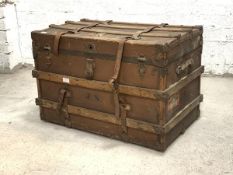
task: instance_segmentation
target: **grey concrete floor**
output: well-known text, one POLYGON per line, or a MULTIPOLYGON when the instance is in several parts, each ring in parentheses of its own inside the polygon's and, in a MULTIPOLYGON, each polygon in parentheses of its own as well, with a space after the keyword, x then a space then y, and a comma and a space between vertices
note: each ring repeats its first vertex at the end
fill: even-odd
POLYGON ((29 174, 49 175, 54 174, 64 175, 69 174, 134 174, 172 174, 176 175, 189 174, 233 174, 233 78, 205 77, 202 78, 202 92, 204 95, 204 101, 201 106, 201 117, 163 153, 148 149, 137 145, 129 144, 92 134, 44 122, 39 119, 39 113, 38 109, 33 100, 37 96, 35 80, 31 78, 31 72, 30 68, 24 68, 13 74, 5 75, 0 75, 0 175, 29 174))

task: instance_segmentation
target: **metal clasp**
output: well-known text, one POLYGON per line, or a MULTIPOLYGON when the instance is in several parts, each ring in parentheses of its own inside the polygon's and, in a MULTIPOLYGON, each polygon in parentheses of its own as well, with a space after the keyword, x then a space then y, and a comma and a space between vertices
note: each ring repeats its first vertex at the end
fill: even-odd
POLYGON ((51 57, 51 47, 49 45, 45 45, 43 48, 43 50, 47 51, 46 54, 46 60, 47 60, 45 64, 48 66, 50 66, 52 64, 51 57))
POLYGON ((178 66, 177 66, 176 70, 176 74, 179 75, 185 72, 188 74, 190 73, 194 63, 194 60, 193 59, 189 59, 182 64, 178 66))
POLYGON ((138 70, 140 77, 144 77, 145 71, 146 73, 146 68, 145 63, 147 59, 144 57, 139 57, 137 58, 138 62, 138 70))
POLYGON ((94 76, 95 62, 95 60, 93 59, 88 58, 87 60, 86 58, 86 64, 85 75, 86 79, 88 79, 92 80, 94 76))

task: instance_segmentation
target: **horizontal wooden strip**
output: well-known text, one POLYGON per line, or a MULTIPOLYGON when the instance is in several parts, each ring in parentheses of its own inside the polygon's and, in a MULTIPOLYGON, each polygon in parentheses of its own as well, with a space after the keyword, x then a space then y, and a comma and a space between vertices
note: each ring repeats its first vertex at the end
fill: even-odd
POLYGON ((188 84, 199 76, 204 72, 204 66, 201 66, 195 70, 191 73, 185 76, 178 81, 167 88, 166 90, 162 91, 163 92, 169 96, 173 95, 174 94, 180 90, 188 84))
MULTIPOLYGON (((126 118, 126 123, 127 127, 133 128, 135 129, 139 129, 147 132, 159 134, 163 133, 167 133, 173 128, 183 119, 202 101, 203 97, 204 96, 200 95, 187 105, 170 120, 163 126, 162 126, 155 124, 137 120, 129 118, 126 118)), ((102 121, 104 122, 108 122, 113 124, 120 125, 120 123, 119 119, 115 117, 115 115, 107 113, 97 111, 84 108, 70 105, 67 106, 68 112, 68 113, 76 115, 78 115, 89 118, 102 121)), ((42 99, 37 99, 36 101, 37 105, 39 105, 42 107, 51 109, 56 110, 57 108, 57 103, 53 101, 42 99)))
MULTIPOLYGON (((135 33, 131 32, 119 31, 113 30, 109 31, 109 30, 100 29, 96 28, 91 29, 85 28, 87 29, 82 29, 83 32, 100 33, 111 34, 118 35, 122 35, 131 36, 135 33)), ((139 36, 146 37, 154 37, 171 38, 179 38, 182 36, 178 34, 179 35, 174 35, 170 34, 169 36, 169 33, 165 33, 164 35, 155 33, 151 34, 153 33, 144 33, 139 36)), ((53 24, 48 27, 58 29, 65 30, 75 30, 75 28, 65 27, 66 26, 56 25, 53 24)))
MULTIPOLYGON (((68 112, 68 113, 76 115, 78 115, 96 120, 97 120, 114 124, 119 125, 120 125, 120 119, 116 118, 115 115, 107 113, 105 113, 97 111, 84 108, 70 105, 67 106, 68 112)), ((126 118, 126 125, 131 128, 138 129, 148 132, 160 134, 162 130, 162 127, 158 125, 150 123, 132 119, 128 118, 126 118)), ((48 100, 42 99, 37 99, 37 105, 39 105, 42 107, 51 109, 56 110, 57 104, 56 102, 48 100)))
MULTIPOLYGON (((115 115, 101 112, 84 108, 75 106, 68 105, 68 111, 69 113, 79 115, 93 119, 111 123, 119 125, 121 124, 120 119, 116 118, 115 115)), ((160 133, 161 131, 161 127, 158 125, 157 125, 150 123, 136 120, 128 118, 126 118, 126 123, 127 127, 133 128, 136 129, 140 129, 144 131, 155 133, 160 133)))
MULTIPOLYGON (((200 66, 200 67, 178 81, 165 90, 163 91, 145 88, 136 87, 136 86, 119 85, 119 93, 135 96, 139 97, 152 99, 157 100, 166 99, 177 92, 184 87, 189 83, 199 76, 204 72, 204 66, 200 66)), ((107 82, 98 81, 94 80, 88 80, 80 78, 52 73, 34 70, 32 72, 33 77, 49 81, 60 83, 68 83, 68 84, 73 86, 77 86, 90 89, 104 91, 108 92, 112 92, 111 88, 107 82), (68 82, 63 82, 64 79, 68 80, 68 82)))
MULTIPOLYGON (((99 24, 98 26, 109 28, 124 29, 129 29, 142 30, 148 27, 157 26, 159 27, 157 28, 153 29, 159 31, 163 31, 174 32, 172 31, 179 32, 190 32, 194 29, 201 29, 201 27, 196 26, 182 26, 168 25, 164 27, 160 27, 162 25, 156 24, 137 24, 136 26, 131 23, 122 23, 114 22, 110 24, 99 24)), ((84 25, 84 26, 93 24, 97 22, 103 22, 104 21, 96 21, 96 22, 92 21, 73 21, 67 21, 64 23, 68 24, 79 25, 84 25)))
POLYGON ((69 113, 78 115, 93 119, 111 123, 115 124, 120 125, 120 123, 119 119, 116 118, 113 114, 105 113, 97 111, 91 110, 85 108, 74 106, 68 105, 68 111, 69 113))
MULTIPOLYGON (((110 24, 104 24, 106 25, 117 24, 121 26, 123 25, 124 26, 128 26, 136 28, 135 27, 135 26, 138 27, 143 27, 143 28, 147 27, 158 26, 162 24, 157 24, 143 23, 139 23, 125 22, 111 21, 110 24)), ((193 26, 177 25, 166 25, 167 28, 172 27, 187 28, 189 28, 202 29, 202 26, 198 25, 193 26)), ((76 23, 85 22, 93 22, 91 23, 96 22, 94 23, 100 22, 104 23, 105 21, 98 20, 84 19, 79 20, 81 21, 76 21, 76 23)), ((73 22, 75 22, 74 20, 73 22)))
MULTIPOLYGON (((32 75, 36 78, 59 83, 64 83, 63 81, 64 79, 68 80, 67 84, 74 86, 78 86, 80 87, 92 89, 96 90, 100 90, 110 92, 112 92, 112 90, 110 86, 107 82, 98 81, 94 80, 87 80, 85 79, 68 76, 52 73, 34 70, 33 69, 32 75)), ((143 88, 132 86, 123 85, 119 85, 119 93, 135 96, 146 98, 155 99, 160 99, 164 96, 163 95, 160 91, 151 89, 143 88)))
POLYGON ((182 120, 197 106, 203 101, 203 95, 201 95, 199 96, 192 101, 192 102, 187 105, 172 118, 164 125, 164 132, 167 133, 173 128, 182 120))

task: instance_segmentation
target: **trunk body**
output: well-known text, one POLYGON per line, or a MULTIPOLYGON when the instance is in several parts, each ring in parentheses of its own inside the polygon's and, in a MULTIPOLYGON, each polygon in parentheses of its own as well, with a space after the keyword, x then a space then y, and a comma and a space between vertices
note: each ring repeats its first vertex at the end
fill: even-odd
POLYGON ((84 19, 78 22, 68 21, 62 25, 52 25, 47 29, 32 32, 33 48, 33 54, 35 62, 35 70, 33 70, 33 77, 37 78, 38 94, 36 102, 40 107, 41 119, 51 122, 87 131, 141 145, 162 151, 199 116, 199 103, 203 100, 200 91, 200 77, 203 70, 201 63, 202 41, 202 26, 175 26, 164 24, 159 25, 145 24, 140 24, 106 21, 97 21, 84 19))

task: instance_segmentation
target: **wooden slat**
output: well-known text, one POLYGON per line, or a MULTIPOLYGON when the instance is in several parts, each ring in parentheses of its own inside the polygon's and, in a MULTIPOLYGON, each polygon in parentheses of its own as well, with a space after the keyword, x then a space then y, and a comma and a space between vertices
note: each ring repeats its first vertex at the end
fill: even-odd
MULTIPOLYGON (((160 24, 154 24, 144 23, 140 23, 124 22, 114 21, 110 21, 110 24, 116 24, 130 26, 134 26, 132 27, 136 26, 136 27, 140 26, 145 27, 149 27, 158 25, 160 24)), ((177 25, 176 25, 168 25, 165 27, 172 27, 187 28, 195 28, 199 29, 203 27, 199 25, 198 27, 198 25, 194 26, 177 25)), ((102 22, 104 23, 106 21, 99 20, 83 19, 82 19, 79 21, 77 22, 91 22, 93 23, 102 22)))
POLYGON ((199 96, 192 101, 192 102, 187 105, 172 118, 164 125, 164 132, 167 133, 173 128, 182 120, 197 106, 199 105, 199 103, 203 101, 203 95, 201 95, 199 96))
MULTIPOLYGON (((202 66, 197 69, 193 71, 193 72, 182 78, 177 82, 172 85, 163 91, 145 88, 137 87, 135 86, 119 85, 119 93, 135 96, 139 97, 152 99, 156 100, 160 100, 167 99, 172 95, 174 94, 184 87, 204 72, 204 66, 202 66)), ((104 91, 108 92, 112 92, 111 88, 107 82, 98 81, 94 80, 88 80, 80 78, 52 73, 34 70, 32 71, 33 77, 40 79, 59 83, 66 83, 64 82, 63 82, 63 78, 69 79, 69 85, 82 87, 91 89, 104 91)))
POLYGON ((146 122, 142 121, 135 120, 133 119, 128 118, 126 119, 127 127, 128 127, 136 129, 138 129, 148 132, 152 133, 161 134, 163 130, 163 128, 161 126, 146 122))
MULTIPOLYGON (((131 32, 119 31, 113 30, 109 31, 111 30, 98 29, 98 27, 96 27, 91 29, 85 28, 87 29, 82 29, 82 32, 99 33, 111 34, 118 35, 122 35, 131 36, 136 32, 131 32)), ((144 33, 140 35, 143 37, 153 37, 170 38, 181 38, 181 34, 173 35, 175 34, 164 33, 164 35, 156 33, 144 33)), ((64 30, 75 30, 75 28, 68 27, 59 25, 53 25, 55 24, 51 25, 48 27, 52 28, 64 30)), ((185 36, 185 34, 182 35, 185 36)))
POLYGON ((142 30, 148 27, 157 26, 159 27, 154 29, 154 30, 161 31, 167 31, 174 32, 172 31, 185 32, 190 32, 194 29, 201 29, 201 26, 191 26, 173 25, 168 25, 164 27, 162 27, 158 24, 147 24, 131 23, 113 22, 109 24, 105 24, 103 22, 105 21, 95 21, 89 20, 91 21, 68 21, 64 22, 67 24, 80 25, 88 25, 96 23, 102 23, 104 24, 100 24, 97 26, 109 28, 122 29, 123 29, 142 30))
MULTIPOLYGON (((121 124, 120 119, 116 118, 115 115, 101 112, 88 109, 85 108, 68 105, 68 111, 69 113, 78 115, 86 117, 93 119, 111 123, 119 125, 121 124)), ((144 131, 155 133, 160 133, 161 131, 161 127, 158 125, 157 125, 150 123, 127 118, 126 121, 127 128, 128 127, 136 129, 140 129, 144 131)))
MULTIPOLYGON (((121 124, 120 120, 117 118, 116 118, 114 114, 110 114, 97 111, 84 108, 70 105, 67 106, 68 113, 75 115, 78 115, 96 120, 97 120, 114 124, 119 125, 121 124)), ((160 134, 162 129, 161 126, 154 124, 128 118, 126 120, 126 125, 131 128, 138 129, 148 132, 160 134)), ((57 103, 53 101, 42 99, 37 99, 37 104, 41 106, 42 107, 51 109, 56 110, 57 103)))
MULTIPOLYGON (((108 92, 112 92, 112 90, 110 86, 107 82, 103 82, 94 80, 88 80, 74 77, 68 76, 52 73, 34 70, 33 71, 32 73, 34 78, 35 76, 36 78, 59 83, 64 83, 63 81, 64 77, 65 79, 69 79, 69 85, 92 89, 96 90, 100 90, 108 92)), ((119 85, 119 93, 136 96, 140 97, 153 99, 157 100, 163 98, 164 95, 159 91, 158 90, 143 88, 132 86, 123 85, 119 85)))
MULTIPOLYGON (((173 128, 182 120, 202 101, 203 97, 204 96, 200 95, 187 105, 170 120, 163 126, 156 124, 146 122, 137 120, 130 118, 126 118, 126 126, 132 128, 142 130, 147 132, 159 134, 163 133, 167 133, 173 128)), ((120 119, 116 118, 114 114, 111 114, 97 111, 84 108, 70 105, 67 106, 68 113, 75 115, 78 115, 96 120, 97 120, 114 124, 119 125, 120 125, 120 119)), ((37 105, 39 105, 42 107, 51 109, 56 110, 57 108, 57 102, 52 101, 43 99, 37 99, 37 105)))
POLYGON ((85 108, 74 106, 68 105, 68 111, 69 113, 78 115, 93 119, 111 123, 115 124, 120 125, 120 123, 119 119, 116 118, 115 115, 101 112, 87 109, 85 108))

